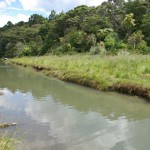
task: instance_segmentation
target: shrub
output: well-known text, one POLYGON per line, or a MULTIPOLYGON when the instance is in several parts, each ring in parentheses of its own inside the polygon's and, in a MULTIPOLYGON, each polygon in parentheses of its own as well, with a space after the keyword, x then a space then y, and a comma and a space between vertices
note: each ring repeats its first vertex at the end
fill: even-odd
POLYGON ((137 31, 139 32, 133 32, 135 33, 131 34, 132 35, 128 37, 128 42, 129 48, 134 49, 136 49, 138 43, 139 43, 143 40, 144 36, 141 31, 137 31))
POLYGON ((139 32, 134 32, 128 39, 128 45, 129 49, 130 49, 137 53, 146 54, 150 53, 150 51, 149 47, 148 47, 146 42, 144 40, 144 36, 141 31, 137 31, 139 32))
POLYGON ((116 48, 119 49, 127 49, 128 45, 127 47, 127 43, 126 45, 123 41, 119 40, 120 41, 116 42, 116 48))
POLYGON ((119 50, 117 55, 120 56, 127 56, 131 54, 125 49, 120 49, 122 50, 119 50))
POLYGON ((140 53, 143 54, 150 54, 150 49, 147 45, 147 44, 143 39, 141 42, 137 44, 137 48, 140 53))
POLYGON ((99 54, 102 55, 106 54, 106 51, 105 46, 103 42, 99 43, 98 42, 96 46, 92 46, 90 50, 90 54, 93 55, 99 54))
POLYGON ((70 33, 69 38, 69 42, 71 45, 71 46, 75 47, 78 52, 86 51, 85 46, 86 46, 86 42, 87 34, 83 31, 74 31, 70 33))
POLYGON ((110 35, 107 35, 104 41, 105 42, 105 46, 107 50, 113 50, 115 47, 115 39, 113 34, 108 34, 110 35))
POLYGON ((21 56, 31 56, 32 52, 31 48, 27 45, 25 45, 23 50, 20 55, 21 56))
POLYGON ((91 47, 95 46, 96 44, 96 36, 94 34, 90 34, 89 36, 88 34, 86 41, 86 46, 85 44, 86 48, 86 51, 89 51, 91 47))

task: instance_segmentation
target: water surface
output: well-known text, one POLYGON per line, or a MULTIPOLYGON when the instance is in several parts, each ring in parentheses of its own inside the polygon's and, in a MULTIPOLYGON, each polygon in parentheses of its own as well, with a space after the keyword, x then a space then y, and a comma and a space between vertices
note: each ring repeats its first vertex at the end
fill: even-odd
MULTIPOLYGON (((66 83, 52 78, 48 78, 37 73, 31 70, 13 66, 2 64, 0 64, 0 92, 4 93, 0 97, 0 122, 16 122, 18 123, 17 127, 9 127, 9 132, 15 131, 14 137, 22 142, 16 146, 16 150, 150 150, 150 104, 140 98, 123 95, 109 92, 110 93, 99 92, 95 90, 69 83, 66 83)), ((1 128, 0 133, 5 132, 1 128)))

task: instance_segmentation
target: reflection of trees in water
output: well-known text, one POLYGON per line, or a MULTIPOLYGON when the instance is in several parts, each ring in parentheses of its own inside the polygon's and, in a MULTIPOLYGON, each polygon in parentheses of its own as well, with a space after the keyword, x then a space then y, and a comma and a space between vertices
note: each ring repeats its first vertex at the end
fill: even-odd
POLYGON ((71 84, 65 83, 64 82, 49 78, 45 77, 27 69, 28 70, 18 67, 12 67, 8 68, 7 68, 0 70, 0 83, 1 87, 5 87, 9 89, 14 93, 16 90, 20 90, 22 93, 31 92, 33 96, 37 99, 41 99, 43 97, 50 95, 52 96, 54 100, 60 100, 61 103, 75 107, 78 110, 82 112, 90 111, 94 111, 102 113, 105 116, 113 120, 121 116, 125 116, 130 119, 144 119, 149 118, 150 114, 150 105, 144 101, 135 97, 131 97, 123 95, 112 93, 108 93, 98 92, 94 90, 71 84))

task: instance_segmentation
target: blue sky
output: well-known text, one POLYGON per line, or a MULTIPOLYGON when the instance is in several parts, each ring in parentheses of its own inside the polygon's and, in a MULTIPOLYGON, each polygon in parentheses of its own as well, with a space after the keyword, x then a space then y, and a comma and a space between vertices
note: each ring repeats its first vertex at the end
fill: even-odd
POLYGON ((65 11, 65 12, 79 5, 86 4, 84 5, 92 6, 96 6, 101 4, 104 0, 0 0, 0 27, 4 26, 8 21, 13 21, 11 22, 16 23, 20 21, 28 21, 28 19, 30 16, 31 15, 37 13, 35 14, 40 14, 46 17, 49 15, 51 10, 54 10, 58 12, 65 11))

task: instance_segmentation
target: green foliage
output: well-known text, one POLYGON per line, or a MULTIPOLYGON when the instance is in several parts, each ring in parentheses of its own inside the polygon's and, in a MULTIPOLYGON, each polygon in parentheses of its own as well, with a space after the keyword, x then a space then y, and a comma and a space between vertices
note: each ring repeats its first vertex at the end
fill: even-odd
POLYGON ((96 45, 96 38, 95 34, 89 34, 87 37, 86 42, 85 49, 88 51, 91 47, 96 45))
POLYGON ((6 28, 9 28, 13 26, 13 23, 10 21, 8 21, 6 26, 8 27, 6 28))
POLYGON ((142 24, 141 27, 143 30, 143 32, 145 36, 145 40, 146 40, 148 45, 150 46, 150 8, 149 11, 144 15, 143 16, 142 24))
POLYGON ((0 146, 1 150, 15 150, 14 145, 14 144, 18 143, 15 139, 11 138, 2 137, 1 139, 0 137, 0 146))
POLYGON ((135 23, 135 19, 133 18, 134 16, 134 14, 132 13, 128 14, 126 14, 124 19, 123 22, 124 28, 125 28, 127 33, 130 34, 132 29, 136 24, 135 23))
POLYGON ((19 56, 35 56, 39 54, 41 50, 42 46, 42 44, 39 38, 41 37, 37 37, 36 40, 39 40, 34 42, 33 41, 28 44, 24 45, 22 49, 18 55, 19 56))
POLYGON ((114 50, 116 41, 115 38, 114 34, 110 33, 112 34, 107 35, 104 41, 105 41, 105 46, 107 50, 114 50))
POLYGON ((79 54, 70 56, 66 55, 58 56, 53 55, 38 57, 32 57, 16 58, 9 60, 14 63, 17 63, 31 67, 43 68, 45 73, 48 75, 52 75, 60 79, 67 81, 72 81, 72 82, 92 87, 101 90, 112 90, 114 87, 119 88, 121 83, 122 90, 127 90, 131 95, 131 91, 137 91, 136 94, 142 97, 141 93, 147 94, 147 98, 150 98, 149 93, 150 95, 150 80, 149 76, 150 71, 149 67, 150 61, 150 55, 143 56, 145 55, 128 55, 124 53, 124 54, 117 56, 110 56, 92 55, 86 54, 88 55, 79 54), (142 89, 144 89, 142 93, 142 89))
POLYGON ((132 49, 138 53, 146 54, 150 53, 150 51, 149 47, 148 47, 146 42, 144 40, 144 36, 141 31, 137 31, 139 32, 134 32, 128 39, 128 44, 130 49, 132 49))
POLYGON ((93 14, 93 15, 86 18, 81 25, 83 30, 88 33, 97 33, 97 31, 101 29, 106 28, 109 26, 106 20, 106 19, 100 17, 99 15, 93 14))
POLYGON ((86 44, 87 34, 83 31, 72 30, 67 36, 66 35, 65 41, 69 41, 67 42, 70 43, 71 47, 74 47, 77 51, 78 52, 82 52, 87 50, 85 48, 86 44))
MULTIPOLYGON (((16 143, 17 144, 21 142, 13 138, 14 134, 13 136, 14 132, 10 137, 10 134, 9 136, 7 132, 2 133, 4 134, 0 134, 0 149, 3 150, 15 150, 16 143)), ((4 124, 1 124, 2 127, 4 124)))
POLYGON ((119 50, 121 51, 127 49, 132 53, 133 52, 145 54, 149 54, 150 38, 150 2, 146 0, 141 1, 137 0, 130 1, 118 0, 116 1, 114 0, 112 1, 105 2, 100 5, 96 7, 90 7, 83 5, 77 7, 65 13, 63 12, 57 14, 55 10, 51 11, 48 19, 40 15, 36 14, 31 15, 28 22, 24 22, 22 21, 16 24, 12 24, 10 21, 2 28, 0 28, 0 57, 16 57, 26 55, 42 55, 56 51, 56 53, 84 52, 95 51, 97 54, 97 45, 101 42, 103 42, 108 53, 117 54, 119 50))
POLYGON ((56 55, 67 54, 75 54, 76 52, 75 48, 70 45, 72 44, 68 43, 64 43, 63 45, 59 46, 53 50, 52 49, 51 53, 56 55))
POLYGON ((134 15, 133 13, 129 13, 131 14, 126 14, 125 19, 124 17, 123 23, 126 29, 127 27, 128 30, 134 26, 135 26, 135 19, 133 19, 134 15))
POLYGON ((144 15, 148 13, 150 6, 150 2, 146 2, 146 0, 132 0, 134 1, 130 1, 126 3, 125 4, 126 14, 130 14, 130 13, 134 14, 134 17, 137 30, 139 28, 140 28, 143 18, 144 15))
POLYGON ((23 50, 20 55, 21 56, 31 56, 32 52, 31 48, 29 47, 31 46, 25 45, 24 46, 23 50))
POLYGON ((127 49, 128 45, 121 40, 118 40, 116 43, 116 48, 119 49, 127 49))
POLYGON ((143 40, 144 36, 141 31, 137 31, 139 32, 134 32, 130 37, 129 35, 128 42, 129 46, 134 49, 136 48, 138 43, 143 40))
POLYGON ((30 26, 36 24, 42 23, 46 20, 42 15, 34 14, 30 16, 29 20, 29 24, 30 26))
POLYGON ((78 29, 79 25, 79 23, 80 19, 79 16, 74 16, 76 17, 68 18, 66 21, 69 28, 77 27, 78 29))
POLYGON ((112 28, 106 28, 98 30, 98 32, 96 34, 98 40, 102 40, 103 41, 106 37, 108 35, 114 31, 112 28))
POLYGON ((141 40, 140 43, 137 44, 137 51, 142 54, 150 54, 150 47, 148 47, 146 42, 143 40, 141 40))
POLYGON ((90 54, 93 55, 100 54, 101 55, 105 55, 106 53, 106 51, 105 46, 103 42, 99 43, 95 46, 91 46, 90 50, 90 54))
POLYGON ((56 16, 56 11, 54 10, 52 10, 49 16, 49 21, 53 20, 56 16))

